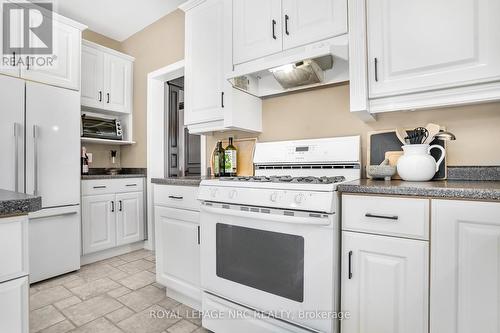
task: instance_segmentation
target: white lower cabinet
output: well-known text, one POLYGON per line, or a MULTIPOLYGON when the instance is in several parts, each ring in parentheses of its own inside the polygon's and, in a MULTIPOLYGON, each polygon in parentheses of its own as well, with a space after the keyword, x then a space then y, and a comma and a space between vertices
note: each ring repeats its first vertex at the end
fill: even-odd
POLYGON ((198 187, 155 185, 154 199, 155 211, 156 268, 157 282, 167 287, 168 296, 197 309, 201 309, 200 268, 200 234, 199 211, 190 210, 193 201, 197 197, 198 187), (175 204, 171 203, 172 198, 177 198, 175 204), (184 208, 181 203, 187 204, 184 208))
POLYGON ((500 323, 498 319, 500 312, 500 203, 474 202, 443 200, 432 200, 431 256, 430 313, 430 333, 467 333, 474 332, 493 333, 500 332, 500 323))
POLYGON ((26 276, 17 279, 8 281, 0 284, 0 332, 19 333, 28 333, 29 329, 28 311, 29 311, 28 301, 29 297, 29 286, 28 277, 26 276))
POLYGON ((10 217, 0 218, 0 322, 0 332, 24 333, 28 333, 29 329, 28 313, 29 311, 29 281, 28 276, 29 272, 28 247, 28 216, 19 216, 17 217, 10 217))
POLYGON ((342 268, 342 310, 350 313, 351 318, 342 322, 342 333, 376 333, 380 332, 389 333, 423 333, 428 331, 428 242, 423 241, 351 232, 343 232, 342 268))
POLYGON ((82 223, 83 253, 84 255, 144 240, 144 204, 143 179, 110 179, 108 180, 90 180, 82 182, 82 223))

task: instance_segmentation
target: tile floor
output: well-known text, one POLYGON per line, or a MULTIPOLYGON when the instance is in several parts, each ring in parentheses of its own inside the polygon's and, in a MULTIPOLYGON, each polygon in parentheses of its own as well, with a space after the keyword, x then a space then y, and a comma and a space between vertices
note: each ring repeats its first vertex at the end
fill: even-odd
POLYGON ((166 296, 165 288, 155 282, 155 260, 154 253, 144 250, 141 250, 108 259, 82 267, 79 271, 34 284, 30 287, 30 333, 63 333, 67 332, 82 333, 198 333, 210 332, 202 328, 198 312, 166 296))

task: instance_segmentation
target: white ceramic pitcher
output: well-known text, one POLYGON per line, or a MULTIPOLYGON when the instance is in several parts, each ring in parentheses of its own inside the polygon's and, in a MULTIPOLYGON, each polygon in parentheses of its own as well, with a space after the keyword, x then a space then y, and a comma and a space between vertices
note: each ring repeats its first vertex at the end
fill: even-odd
POLYGON ((445 157, 445 150, 442 146, 436 145, 429 146, 428 144, 414 144, 410 145, 406 145, 402 147, 404 154, 399 159, 397 165, 397 172, 403 180, 410 181, 428 181, 432 179, 438 170, 445 157), (431 149, 437 149, 441 150, 441 155, 437 163, 435 160, 430 154, 431 149))

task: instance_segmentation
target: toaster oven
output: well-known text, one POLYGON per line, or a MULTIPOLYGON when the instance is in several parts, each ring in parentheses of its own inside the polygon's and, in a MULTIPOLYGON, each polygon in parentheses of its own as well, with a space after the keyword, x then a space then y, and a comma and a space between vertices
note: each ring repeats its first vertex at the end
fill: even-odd
POLYGON ((117 119, 109 119, 91 116, 83 114, 81 118, 82 118, 82 137, 93 138, 109 139, 114 140, 123 140, 123 130, 120 121, 117 119))

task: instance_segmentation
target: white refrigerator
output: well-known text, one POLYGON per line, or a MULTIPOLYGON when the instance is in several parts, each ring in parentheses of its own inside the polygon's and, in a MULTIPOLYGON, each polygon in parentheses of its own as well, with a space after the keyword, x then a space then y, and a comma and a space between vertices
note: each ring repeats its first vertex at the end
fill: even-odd
POLYGON ((42 210, 29 214, 29 235, 30 283, 35 282, 76 270, 80 268, 80 98, 79 92, 1 75, 0 80, 0 152, 2 157, 0 161, 0 188, 42 196, 42 210))

